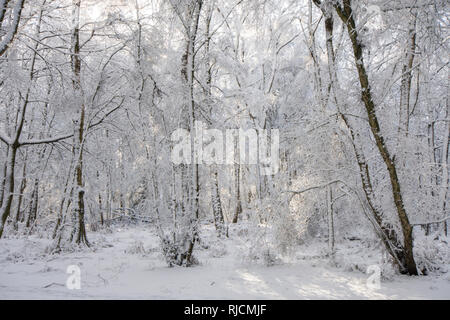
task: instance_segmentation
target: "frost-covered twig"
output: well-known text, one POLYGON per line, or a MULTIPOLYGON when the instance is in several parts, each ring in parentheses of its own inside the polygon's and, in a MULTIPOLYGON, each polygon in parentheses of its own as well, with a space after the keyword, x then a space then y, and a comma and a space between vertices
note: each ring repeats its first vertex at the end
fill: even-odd
POLYGON ((441 223, 449 219, 450 219, 450 216, 448 216, 444 218, 436 221, 427 222, 417 223, 411 223, 411 225, 416 226, 421 225, 425 225, 436 224, 441 223))

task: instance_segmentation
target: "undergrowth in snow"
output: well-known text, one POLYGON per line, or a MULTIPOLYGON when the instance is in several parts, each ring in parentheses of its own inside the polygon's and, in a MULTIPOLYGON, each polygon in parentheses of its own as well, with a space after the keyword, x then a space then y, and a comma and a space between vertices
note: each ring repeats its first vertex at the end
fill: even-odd
MULTIPOLYGON (((410 277, 397 274, 381 249, 372 244, 354 240, 348 240, 337 244, 337 250, 333 256, 328 255, 326 241, 320 239, 296 246, 295 250, 277 254, 270 230, 263 226, 242 223, 229 226, 229 238, 218 238, 213 225, 205 224, 200 227, 201 244, 196 246, 195 251, 199 264, 188 268, 175 266, 169 269, 164 259, 155 230, 148 226, 112 226, 112 232, 99 231, 89 234, 92 247, 49 255, 45 251, 51 240, 34 236, 22 239, 11 237, 2 240, 0 248, 0 298, 63 299, 412 299, 419 298, 448 299, 450 295, 450 278, 441 265, 438 272, 432 272, 428 276, 410 277), (66 272, 68 265, 78 265, 81 271, 82 290, 68 290, 65 285, 68 276, 66 272), (366 282, 368 278, 367 269, 371 265, 378 265, 381 270, 381 289, 375 290, 367 287, 366 282)), ((448 264, 448 260, 442 259, 442 265, 448 264)), ((429 249, 428 244, 424 242, 423 247, 429 249)))

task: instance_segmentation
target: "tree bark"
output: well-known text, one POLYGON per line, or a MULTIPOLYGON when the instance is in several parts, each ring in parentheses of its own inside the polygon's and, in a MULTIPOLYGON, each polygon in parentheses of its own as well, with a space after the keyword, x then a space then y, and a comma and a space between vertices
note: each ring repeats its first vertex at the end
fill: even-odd
POLYGON ((383 222, 381 213, 375 203, 375 196, 370 177, 370 171, 361 146, 361 142, 357 140, 357 136, 348 118, 343 114, 341 109, 345 104, 341 102, 339 84, 335 64, 335 57, 333 41, 334 23, 333 15, 330 7, 320 7, 323 11, 325 18, 326 48, 328 59, 328 69, 331 87, 338 112, 338 113, 350 135, 350 142, 354 152, 358 166, 363 190, 368 207, 374 219, 370 222, 374 224, 375 232, 379 235, 387 250, 391 255, 396 263, 399 264, 400 269, 404 269, 404 265, 400 260, 399 255, 401 255, 402 249, 396 234, 391 231, 383 222))
MULTIPOLYGON (((6 52, 9 46, 14 39, 17 33, 21 18, 23 8, 25 0, 17 0, 12 13, 13 18, 9 29, 4 36, 0 41, 0 57, 6 52)), ((6 7, 10 0, 0 0, 0 27, 2 27, 3 22, 7 7, 6 7)))
POLYGON ((327 205, 328 227, 328 242, 330 255, 333 256, 333 255, 335 251, 334 246, 335 248, 335 242, 334 221, 333 202, 333 198, 331 185, 329 185, 327 189, 327 205))
POLYGON ((362 47, 354 18, 354 13, 351 6, 351 0, 343 0, 343 8, 338 4, 334 4, 336 11, 344 24, 346 25, 349 37, 351 41, 354 57, 362 93, 362 99, 368 116, 370 128, 375 140, 378 151, 382 158, 386 166, 389 176, 392 189, 392 193, 399 220, 402 228, 403 237, 404 260, 407 273, 411 275, 417 275, 418 273, 413 253, 413 241, 412 234, 413 228, 409 221, 409 219, 405 209, 402 195, 400 182, 398 177, 396 165, 391 157, 382 135, 373 100, 367 72, 364 63, 362 47))
POLYGON ((20 184, 19 191, 19 195, 17 200, 16 213, 13 226, 16 231, 18 230, 18 226, 19 222, 23 219, 23 215, 21 212, 21 208, 23 200, 23 194, 25 190, 27 183, 26 172, 27 156, 27 152, 26 154, 22 170, 22 178, 20 184))
POLYGON ((74 91, 76 95, 80 100, 80 108, 78 111, 78 118, 75 122, 74 135, 75 148, 74 148, 76 159, 75 172, 76 190, 75 194, 76 198, 75 202, 75 213, 77 216, 77 224, 75 227, 75 238, 74 236, 75 243, 89 245, 87 238, 85 224, 85 212, 84 193, 85 195, 83 176, 83 153, 84 141, 85 119, 85 104, 83 100, 83 96, 81 84, 81 68, 79 24, 80 14, 81 0, 73 0, 74 11, 73 14, 72 47, 72 69, 74 78, 73 83, 74 91))

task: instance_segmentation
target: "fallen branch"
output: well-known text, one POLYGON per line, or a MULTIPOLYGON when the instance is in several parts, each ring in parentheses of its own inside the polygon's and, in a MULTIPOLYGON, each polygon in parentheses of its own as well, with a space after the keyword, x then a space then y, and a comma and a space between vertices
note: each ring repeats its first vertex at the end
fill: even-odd
POLYGON ((55 282, 51 283, 47 285, 46 285, 42 288, 48 288, 54 285, 60 286, 64 287, 65 285, 60 283, 56 283, 55 282))
POLYGON ((316 189, 322 189, 330 185, 337 183, 341 183, 345 185, 346 185, 345 183, 340 180, 336 180, 332 181, 322 185, 314 186, 307 188, 303 190, 298 191, 292 190, 288 190, 282 192, 288 193, 299 194, 316 189))

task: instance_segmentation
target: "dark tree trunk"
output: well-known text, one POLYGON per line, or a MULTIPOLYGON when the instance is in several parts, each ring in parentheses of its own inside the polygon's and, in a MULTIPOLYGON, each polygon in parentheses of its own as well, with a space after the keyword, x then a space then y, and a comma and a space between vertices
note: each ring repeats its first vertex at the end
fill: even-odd
POLYGON ((74 77, 73 84, 74 90, 80 100, 79 118, 75 126, 74 134, 75 146, 75 154, 76 160, 75 173, 76 189, 75 194, 76 198, 75 205, 75 213, 77 217, 74 240, 78 244, 84 244, 89 246, 86 233, 85 222, 85 214, 84 193, 85 195, 83 176, 83 157, 85 120, 85 105, 83 99, 81 83, 81 68, 79 24, 80 14, 81 0, 73 0, 74 10, 74 17, 73 17, 75 24, 72 34, 72 69, 74 77))
POLYGON ((343 0, 343 8, 338 4, 334 4, 336 11, 344 24, 347 27, 348 35, 351 41, 353 50, 355 63, 359 78, 361 89, 362 99, 368 116, 370 128, 375 140, 377 148, 386 166, 389 176, 392 189, 392 194, 403 234, 403 257, 406 270, 404 271, 412 275, 417 275, 418 273, 413 253, 413 241, 412 234, 413 228, 409 221, 404 205, 400 182, 398 177, 396 165, 391 157, 381 132, 379 122, 377 117, 373 100, 367 72, 364 63, 361 42, 358 40, 359 36, 354 17, 354 13, 351 6, 351 0, 343 0))

